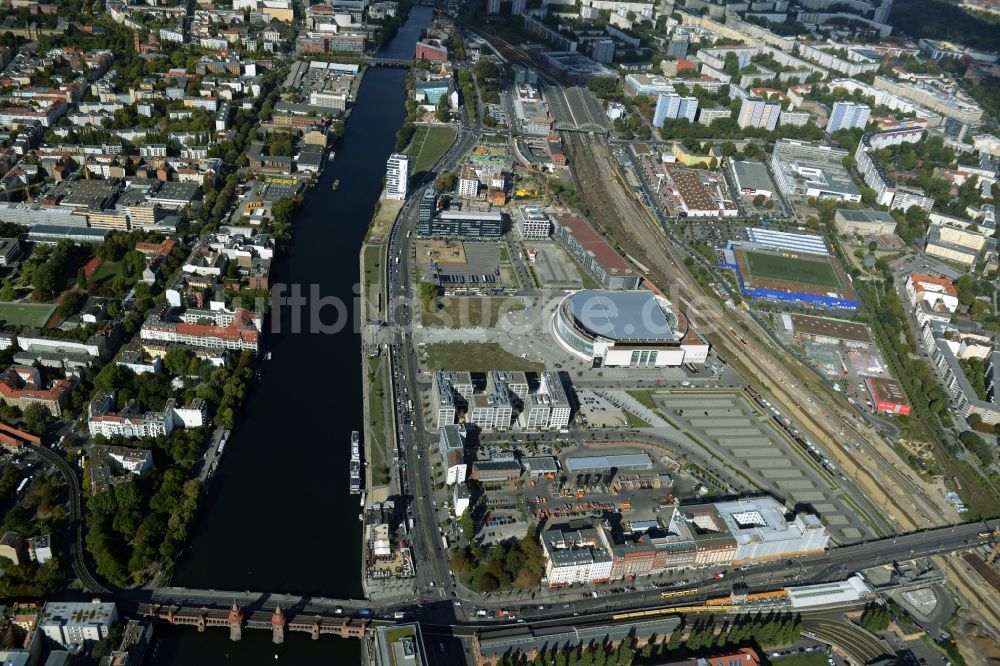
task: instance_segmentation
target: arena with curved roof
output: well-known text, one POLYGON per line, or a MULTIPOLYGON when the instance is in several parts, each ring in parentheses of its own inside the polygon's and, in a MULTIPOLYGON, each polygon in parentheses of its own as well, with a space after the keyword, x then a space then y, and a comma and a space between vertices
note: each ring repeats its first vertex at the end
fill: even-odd
POLYGON ((700 364, 705 362, 710 347, 689 325, 683 315, 675 312, 668 300, 650 291, 614 291, 582 290, 570 294, 563 298, 553 316, 551 326, 552 333, 561 346, 576 357, 589 361, 595 366, 646 368, 677 366, 688 363, 700 364))

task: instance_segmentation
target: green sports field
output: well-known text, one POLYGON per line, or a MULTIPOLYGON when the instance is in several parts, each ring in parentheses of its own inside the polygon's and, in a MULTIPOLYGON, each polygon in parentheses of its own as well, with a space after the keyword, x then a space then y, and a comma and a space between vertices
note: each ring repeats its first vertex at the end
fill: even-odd
POLYGON ((19 303, 13 302, 0 302, 0 320, 11 326, 24 326, 41 327, 46 324, 57 306, 53 304, 19 303))
POLYGON ((837 288, 841 285, 833 266, 827 261, 816 261, 762 253, 748 251, 744 252, 752 277, 793 282, 831 288, 837 288))

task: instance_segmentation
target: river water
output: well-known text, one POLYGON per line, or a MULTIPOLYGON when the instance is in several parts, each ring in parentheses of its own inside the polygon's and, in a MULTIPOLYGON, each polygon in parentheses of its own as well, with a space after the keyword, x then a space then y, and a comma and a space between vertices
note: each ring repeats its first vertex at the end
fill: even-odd
MULTIPOLYGON (((178 564, 174 585, 196 588, 264 591, 337 597, 361 597, 359 497, 348 494, 350 432, 363 429, 359 337, 353 322, 334 334, 310 331, 309 305, 302 309, 301 331, 295 331, 289 308, 284 308, 280 330, 265 337, 274 358, 262 363, 263 375, 248 394, 185 557, 178 564)), ((334 297, 346 304, 352 318, 357 315, 354 302, 359 273, 359 250, 382 186, 386 161, 404 117, 405 69, 371 68, 366 72, 334 160, 297 214, 289 255, 281 260, 272 282, 300 286, 303 296, 315 288, 320 297, 334 297), (337 192, 330 189, 334 179, 341 179, 337 192)), ((326 637, 314 642, 303 634, 289 634, 284 645, 272 646, 269 632, 245 630, 242 642, 229 642, 227 631, 216 629, 200 634, 193 630, 158 626, 155 655, 150 664, 274 664, 350 664, 359 662, 360 642, 326 637)), ((429 25, 433 14, 427 7, 414 8, 383 56, 411 58, 421 31, 429 25)), ((325 325, 338 320, 338 309, 329 305, 320 312, 325 325)))

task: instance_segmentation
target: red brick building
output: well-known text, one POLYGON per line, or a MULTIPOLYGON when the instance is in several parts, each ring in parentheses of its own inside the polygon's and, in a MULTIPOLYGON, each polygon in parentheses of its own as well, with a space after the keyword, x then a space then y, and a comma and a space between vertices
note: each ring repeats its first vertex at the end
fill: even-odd
POLYGON ((442 62, 448 60, 448 52, 447 48, 436 43, 432 42, 417 42, 415 50, 415 59, 419 60, 436 61, 442 62))

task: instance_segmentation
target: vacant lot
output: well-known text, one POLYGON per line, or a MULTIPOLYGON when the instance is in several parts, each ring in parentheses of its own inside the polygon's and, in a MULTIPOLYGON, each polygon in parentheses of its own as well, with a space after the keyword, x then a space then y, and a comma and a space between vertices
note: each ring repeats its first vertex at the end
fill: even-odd
POLYGON ((46 324, 57 306, 52 304, 21 303, 11 302, 0 302, 0 320, 11 326, 24 326, 41 327, 46 324))
POLYGON ((481 373, 497 369, 514 371, 537 372, 543 369, 542 364, 529 361, 513 355, 494 343, 442 343, 427 345, 428 365, 431 371, 442 370, 464 371, 481 373))
POLYGON ((833 267, 828 261, 817 261, 753 252, 744 252, 753 277, 764 278, 834 288, 839 287, 840 283, 833 267))
POLYGON ((414 174, 431 169, 437 161, 447 150, 454 141, 456 134, 455 127, 418 127, 406 152, 414 162, 410 172, 414 174))
POLYGON ((444 328, 494 327, 502 315, 524 309, 523 303, 519 298, 491 297, 444 297, 439 300, 438 308, 433 312, 427 312, 422 315, 422 321, 425 326, 444 328))

